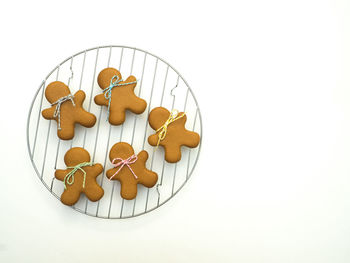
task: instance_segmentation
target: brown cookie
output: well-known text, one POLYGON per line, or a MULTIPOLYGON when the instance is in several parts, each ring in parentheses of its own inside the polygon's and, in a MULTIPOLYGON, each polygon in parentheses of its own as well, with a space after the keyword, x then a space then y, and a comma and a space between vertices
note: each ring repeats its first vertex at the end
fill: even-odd
POLYGON ((115 168, 109 169, 106 174, 107 178, 111 180, 118 180, 121 184, 121 194, 122 198, 129 200, 134 199, 137 194, 137 184, 141 184, 149 188, 153 187, 156 183, 158 179, 157 173, 147 169, 145 165, 148 158, 148 153, 143 150, 137 155, 134 154, 133 148, 130 144, 123 142, 119 142, 114 145, 111 149, 109 155, 110 160, 115 166, 115 168))
POLYGON ((170 163, 178 162, 181 158, 181 146, 186 146, 192 148, 197 147, 200 141, 200 137, 199 134, 185 129, 185 124, 187 119, 186 115, 182 112, 178 113, 174 111, 171 113, 166 109, 162 107, 158 107, 153 109, 150 113, 149 118, 149 123, 152 129, 156 130, 156 134, 154 134, 148 137, 148 141, 150 145, 155 146, 160 145, 164 147, 165 153, 165 160, 170 163), (172 113, 174 113, 174 115, 171 122, 172 113))
POLYGON ((96 177, 103 172, 103 166, 100 164, 92 164, 90 161, 90 156, 88 152, 84 149, 79 147, 75 147, 67 151, 64 157, 64 161, 68 169, 62 170, 56 170, 55 176, 58 180, 63 181, 65 185, 65 189, 61 196, 61 201, 65 204, 70 206, 75 204, 79 200, 81 193, 84 193, 90 201, 97 201, 101 199, 104 194, 104 190, 98 185, 96 181, 96 177))
POLYGON ((59 81, 54 81, 48 85, 45 91, 45 96, 50 103, 51 103, 51 107, 42 111, 42 115, 45 119, 57 121, 57 134, 59 138, 65 140, 71 140, 74 136, 75 122, 85 127, 93 127, 96 121, 96 117, 92 114, 84 110, 82 105, 85 99, 85 93, 81 90, 72 95, 68 86, 63 83, 59 81))
POLYGON ((98 95, 94 98, 95 103, 99 105, 103 105, 108 107, 108 119, 111 125, 118 125, 122 124, 125 120, 125 111, 128 110, 136 114, 140 114, 143 113, 147 106, 146 101, 140 98, 135 95, 134 90, 137 84, 136 78, 134 76, 130 76, 123 82, 122 77, 119 71, 113 68, 105 68, 99 73, 98 78, 98 84, 103 91, 103 93, 98 95))

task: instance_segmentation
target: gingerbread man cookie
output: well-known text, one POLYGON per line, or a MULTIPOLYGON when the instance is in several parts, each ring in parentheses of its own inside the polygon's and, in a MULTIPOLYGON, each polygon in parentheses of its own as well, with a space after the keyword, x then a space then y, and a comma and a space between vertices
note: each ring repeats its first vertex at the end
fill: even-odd
POLYGON ((174 110, 171 113, 166 109, 162 107, 158 107, 153 109, 150 113, 149 118, 149 123, 152 129, 156 130, 156 134, 154 134, 148 137, 148 141, 151 146, 156 146, 160 145, 164 147, 165 151, 165 160, 170 163, 178 162, 181 158, 181 146, 186 146, 192 148, 197 147, 200 141, 200 137, 199 134, 185 129, 185 125, 187 118, 185 113, 174 110))
POLYGON ((61 201, 65 204, 70 206, 75 204, 79 200, 81 193, 84 193, 90 201, 97 201, 101 199, 104 194, 104 190, 98 185, 96 181, 96 177, 103 172, 103 166, 100 164, 94 164, 90 162, 90 156, 88 152, 84 149, 79 147, 75 147, 67 151, 64 157, 64 161, 68 169, 62 170, 56 170, 55 177, 59 180, 64 182, 65 189, 61 196, 61 201))
POLYGON ((111 149, 109 155, 110 160, 115 167, 107 171, 106 175, 108 179, 113 180, 118 180, 121 184, 121 194, 122 198, 129 200, 134 199, 137 194, 137 184, 141 184, 149 188, 153 187, 156 183, 158 179, 157 173, 147 169, 145 165, 148 158, 148 153, 143 150, 138 155, 134 154, 133 148, 130 144, 123 142, 119 142, 114 145, 111 149))
POLYGON ((126 109, 136 114, 140 114, 143 113, 147 106, 146 101, 136 96, 134 92, 137 82, 135 76, 129 76, 124 82, 122 79, 121 73, 117 70, 113 68, 105 68, 99 73, 98 78, 98 84, 103 91, 103 94, 96 95, 94 99, 96 104, 108 107, 108 119, 111 125, 118 125, 122 124, 125 120, 125 115, 126 109))
POLYGON ((45 91, 45 96, 50 103, 51 103, 51 107, 42 111, 42 115, 45 119, 57 121, 57 134, 59 138, 65 140, 69 140, 74 137, 74 133, 75 123, 78 123, 83 126, 88 128, 93 127, 96 121, 96 117, 92 114, 84 110, 82 105, 85 99, 85 93, 80 90, 73 95, 72 95, 68 86, 63 83, 59 81, 54 81, 48 85, 45 91))

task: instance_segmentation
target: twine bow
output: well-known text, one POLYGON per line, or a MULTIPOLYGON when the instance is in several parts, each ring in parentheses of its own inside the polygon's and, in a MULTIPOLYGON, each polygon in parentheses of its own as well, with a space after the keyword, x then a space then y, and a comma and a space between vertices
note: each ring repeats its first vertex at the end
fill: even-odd
POLYGON ((165 123, 159 128, 155 131, 160 133, 158 135, 158 140, 156 148, 157 146, 158 148, 160 141, 161 141, 165 138, 167 133, 168 125, 177 120, 181 118, 186 114, 184 113, 180 116, 177 115, 179 114, 178 110, 172 110, 169 117, 165 123))
POLYGON ((108 101, 108 106, 107 121, 110 113, 110 108, 112 93, 112 89, 115 87, 121 86, 125 86, 130 84, 134 84, 138 82, 136 81, 125 83, 121 83, 119 82, 123 81, 118 75, 114 75, 111 80, 109 86, 103 90, 104 96, 108 101))
POLYGON ((64 97, 62 97, 55 102, 50 105, 52 106, 56 105, 56 107, 53 116, 55 119, 57 116, 58 120, 58 130, 61 130, 60 117, 61 104, 69 100, 72 102, 73 106, 75 106, 74 100, 74 96, 71 94, 68 95, 64 97))
POLYGON ((87 166, 91 166, 94 164, 91 162, 84 162, 72 167, 66 167, 72 169, 64 178, 64 187, 66 190, 66 184, 71 185, 74 183, 74 174, 79 170, 81 170, 82 171, 84 175, 83 182, 83 188, 85 188, 86 174, 86 172, 81 168, 87 166))
POLYGON ((115 174, 114 174, 108 179, 111 180, 112 180, 113 177, 117 175, 124 166, 127 166, 132 173, 135 178, 135 179, 139 179, 138 178, 130 166, 130 164, 132 164, 136 162, 138 158, 137 157, 134 153, 133 155, 126 159, 125 160, 121 158, 117 158, 113 159, 112 164, 116 167, 120 167, 115 174), (116 164, 113 163, 117 160, 121 161, 116 164))

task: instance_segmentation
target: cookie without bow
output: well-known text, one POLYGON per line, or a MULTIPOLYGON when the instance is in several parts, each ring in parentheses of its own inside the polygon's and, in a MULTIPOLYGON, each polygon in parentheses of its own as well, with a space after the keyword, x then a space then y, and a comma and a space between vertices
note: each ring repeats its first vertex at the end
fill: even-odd
POLYGON ((88 152, 84 149, 79 147, 75 147, 67 151, 64 157, 64 161, 68 169, 62 170, 56 170, 55 177, 59 180, 65 182, 65 189, 61 196, 61 201, 65 204, 70 206, 75 204, 79 200, 81 193, 84 193, 90 201, 97 201, 101 199, 104 194, 104 190, 98 184, 96 180, 97 176, 103 172, 103 166, 100 164, 90 164, 90 156, 88 152), (69 178, 69 173, 71 173, 74 172, 70 177, 69 178), (75 168, 80 166, 80 168, 75 168))
POLYGON ((110 161, 114 164, 121 164, 107 171, 106 175, 108 179, 113 180, 118 180, 121 184, 121 194, 122 198, 129 200, 134 199, 137 194, 137 184, 141 184, 149 188, 153 187, 156 183, 158 179, 158 174, 148 169, 145 167, 148 157, 148 153, 143 150, 138 155, 134 155, 133 147, 129 144, 124 142, 120 142, 115 144, 111 149, 109 155, 110 161), (131 163, 122 166, 121 161, 126 160, 131 157, 132 157, 131 163))
POLYGON ((181 158, 181 146, 186 146, 192 148, 197 147, 200 141, 200 137, 198 133, 190 131, 185 128, 185 124, 187 120, 186 114, 182 112, 177 114, 178 118, 167 126, 165 135, 163 139, 159 140, 159 133, 162 131, 158 130, 166 123, 169 118, 171 114, 166 108, 158 107, 153 109, 150 113, 149 118, 149 123, 152 128, 157 131, 156 134, 149 136, 148 139, 149 144, 153 146, 157 146, 159 141, 159 145, 164 147, 165 153, 165 160, 170 163, 178 162, 181 158))
POLYGON ((58 81, 54 81, 48 85, 45 91, 45 96, 52 106, 50 108, 42 110, 42 116, 46 119, 50 120, 54 120, 58 123, 57 130, 57 134, 60 139, 65 140, 71 140, 74 136, 74 131, 76 123, 89 128, 93 126, 96 122, 96 116, 84 110, 83 106, 82 106, 85 99, 85 93, 81 90, 75 93, 73 97, 67 98, 63 103, 58 103, 59 100, 68 96, 71 94, 69 87, 62 82, 58 81))
POLYGON ((121 74, 117 69, 111 68, 105 68, 99 73, 97 82, 101 89, 104 90, 108 88, 111 84, 111 81, 116 80, 113 77, 117 78, 119 86, 114 86, 111 90, 110 99, 106 99, 106 92, 95 96, 94 100, 96 104, 109 107, 109 115, 108 119, 111 125, 118 125, 122 124, 125 120, 125 115, 126 109, 136 114, 140 114, 143 113, 147 106, 146 101, 140 98, 135 95, 134 90, 137 84, 135 76, 130 76, 123 82, 121 74))

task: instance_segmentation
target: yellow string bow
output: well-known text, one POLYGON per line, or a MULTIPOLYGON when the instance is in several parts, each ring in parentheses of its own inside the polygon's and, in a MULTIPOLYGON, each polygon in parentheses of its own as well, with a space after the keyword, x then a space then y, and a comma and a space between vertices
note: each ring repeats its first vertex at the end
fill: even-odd
POLYGON ((158 129, 155 131, 160 133, 158 135, 158 140, 156 148, 157 146, 158 148, 160 141, 161 141, 166 137, 168 125, 177 120, 181 118, 186 114, 184 113, 180 116, 177 115, 179 114, 178 110, 172 110, 169 117, 165 123, 158 129))

